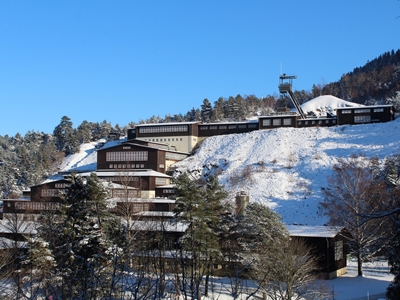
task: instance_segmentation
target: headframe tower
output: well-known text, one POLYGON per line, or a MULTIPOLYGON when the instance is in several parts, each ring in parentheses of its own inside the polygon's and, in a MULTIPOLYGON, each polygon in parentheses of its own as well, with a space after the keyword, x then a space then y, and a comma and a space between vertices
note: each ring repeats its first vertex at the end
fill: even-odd
POLYGON ((282 94, 288 94, 295 107, 300 115, 302 119, 306 119, 306 116, 292 90, 292 85, 293 79, 297 79, 297 76, 283 74, 279 77, 280 79, 279 88, 279 92, 282 94))

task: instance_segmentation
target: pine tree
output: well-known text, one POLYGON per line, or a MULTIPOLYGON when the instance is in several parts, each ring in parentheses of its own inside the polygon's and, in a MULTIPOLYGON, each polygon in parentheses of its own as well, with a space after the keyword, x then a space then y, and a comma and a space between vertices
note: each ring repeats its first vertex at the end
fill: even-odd
POLYGON ((208 123, 210 122, 212 118, 213 112, 212 106, 209 100, 207 98, 203 100, 203 104, 201 106, 201 115, 202 121, 208 123))
MULTIPOLYGON (((190 268, 183 271, 184 277, 189 279, 192 296, 200 300, 201 296, 200 285, 205 275, 206 278, 206 294, 208 290, 208 280, 212 263, 219 255, 219 241, 217 232, 224 207, 222 201, 226 198, 227 194, 224 189, 219 183, 216 177, 210 177, 204 186, 195 180, 191 180, 186 173, 176 178, 177 197, 175 213, 178 221, 188 224, 188 228, 180 240, 183 251, 190 257, 190 268)), ((182 266, 185 258, 181 257, 182 261, 182 266)))
POLYGON ((111 284, 107 264, 109 258, 108 249, 112 245, 111 240, 105 229, 108 223, 115 218, 108 212, 105 201, 108 195, 104 187, 95 174, 92 174, 85 180, 78 176, 73 175, 71 179, 71 184, 65 196, 65 206, 63 212, 64 219, 60 226, 60 235, 57 242, 57 259, 63 275, 65 291, 62 292, 74 298, 85 299, 94 299, 100 297, 108 292, 108 288, 111 284))

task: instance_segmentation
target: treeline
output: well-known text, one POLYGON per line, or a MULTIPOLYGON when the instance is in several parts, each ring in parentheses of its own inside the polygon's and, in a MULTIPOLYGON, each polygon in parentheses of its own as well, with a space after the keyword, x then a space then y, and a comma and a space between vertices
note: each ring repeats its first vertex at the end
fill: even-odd
POLYGON ((361 67, 357 67, 353 71, 343 75, 339 81, 330 83, 324 86, 313 86, 312 91, 313 96, 320 95, 333 95, 342 99, 361 104, 385 104, 386 101, 396 97, 400 90, 400 50, 395 51, 393 50, 383 54, 361 67))
POLYGON ((58 171, 60 164, 65 156, 71 154, 78 152, 81 144, 107 138, 111 133, 125 135, 128 126, 120 127, 118 124, 114 126, 105 120, 100 123, 89 122, 85 120, 76 128, 74 128, 71 119, 64 115, 59 123, 55 128, 52 134, 40 132, 30 131, 23 136, 19 133, 14 136, 0 136, 0 198, 11 198, 20 197, 23 190, 40 183, 58 171))

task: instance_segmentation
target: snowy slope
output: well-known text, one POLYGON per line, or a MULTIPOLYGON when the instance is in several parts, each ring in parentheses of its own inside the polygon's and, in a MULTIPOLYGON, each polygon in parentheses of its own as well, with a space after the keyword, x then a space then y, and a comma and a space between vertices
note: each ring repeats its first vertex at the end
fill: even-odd
MULTIPOLYGON (((332 174, 332 168, 339 158, 362 153, 369 157, 377 156, 382 159, 387 156, 400 153, 400 143, 399 139, 400 119, 391 122, 385 123, 349 126, 349 125, 326 128, 280 128, 272 130, 256 131, 250 133, 211 137, 205 140, 196 154, 176 164, 177 170, 182 171, 188 170, 194 177, 205 176, 212 174, 218 175, 220 181, 230 193, 230 197, 233 201, 235 192, 243 190, 249 194, 250 200, 266 204, 279 213, 286 224, 322 225, 326 224, 326 218, 318 213, 318 203, 323 200, 322 189, 327 186, 327 177, 332 174)), ((339 107, 350 106, 354 104, 331 96, 321 96, 307 104, 309 109, 317 107, 339 107)))
MULTIPOLYGON (((400 153, 400 118, 394 121, 385 123, 351 126, 347 125, 327 128, 280 128, 272 130, 256 131, 250 133, 211 137, 205 140, 195 155, 191 156, 175 165, 178 171, 190 171, 194 177, 212 174, 216 174, 221 182, 230 193, 230 199, 234 200, 235 193, 242 190, 246 191, 250 196, 250 201, 257 201, 268 205, 281 215, 285 224, 324 225, 326 221, 325 217, 318 214, 318 204, 323 198, 322 188, 327 187, 327 177, 332 174, 332 166, 337 162, 339 158, 361 153, 369 157, 377 156, 382 159, 387 156, 400 153)), ((72 155, 66 158, 61 168, 62 171, 78 170, 83 171, 94 171, 96 167, 96 143, 82 145, 80 153, 72 155)), ((330 107, 332 108, 356 105, 332 96, 321 96, 304 104, 303 109, 306 111, 330 107)), ((104 147, 113 145, 117 142, 109 142, 104 147)))

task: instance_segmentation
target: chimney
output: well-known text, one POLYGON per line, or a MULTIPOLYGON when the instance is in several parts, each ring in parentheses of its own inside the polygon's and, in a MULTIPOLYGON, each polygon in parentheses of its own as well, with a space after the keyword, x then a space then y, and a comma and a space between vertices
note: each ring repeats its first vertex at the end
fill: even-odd
POLYGON ((236 193, 236 198, 235 196, 236 204, 236 215, 239 216, 244 216, 246 207, 249 202, 249 197, 244 190, 236 193))

